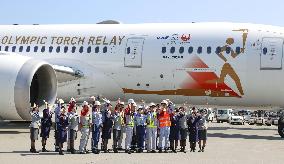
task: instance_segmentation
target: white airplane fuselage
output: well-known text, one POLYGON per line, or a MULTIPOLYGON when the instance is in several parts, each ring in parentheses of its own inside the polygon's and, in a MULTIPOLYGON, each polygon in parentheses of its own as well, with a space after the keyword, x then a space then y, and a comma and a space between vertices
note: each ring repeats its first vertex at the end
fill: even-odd
POLYGON ((86 98, 94 95, 97 96, 106 97, 111 100, 115 100, 119 97, 123 99, 133 98, 138 100, 157 101, 168 98, 177 103, 203 104, 229 106, 284 106, 284 88, 281 84, 284 80, 283 57, 284 28, 271 26, 248 24, 224 23, 191 23, 187 24, 137 24, 133 25, 121 24, 70 25, 24 25, 0 26, 0 41, 1 51, 14 52, 21 55, 45 61, 51 64, 75 68, 83 73, 85 77, 59 83, 57 96, 67 100, 71 97, 86 98), (25 51, 29 45, 29 52, 25 51), (38 47, 36 53, 34 47, 38 47))

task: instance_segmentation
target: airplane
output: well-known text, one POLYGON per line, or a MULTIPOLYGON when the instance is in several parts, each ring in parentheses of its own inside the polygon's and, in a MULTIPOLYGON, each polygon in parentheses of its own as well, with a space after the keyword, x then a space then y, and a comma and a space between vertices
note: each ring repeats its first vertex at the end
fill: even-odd
MULTIPOLYGON (((31 104, 35 103, 44 106, 43 100, 53 104, 57 97, 67 100, 71 97, 78 99, 83 99, 94 95, 109 98, 115 100, 120 97, 125 100, 130 98, 148 101, 160 101, 165 98, 181 104, 187 101, 193 104, 206 104, 224 106, 276 106, 283 107, 284 88, 281 83, 284 79, 283 58, 284 28, 274 26, 245 23, 214 22, 192 23, 174 23, 122 24, 117 21, 107 20, 97 24, 87 25, 73 25, 69 24, 63 25, 0 25, 0 65, 1 103, 0 117, 9 120, 29 120, 30 116, 28 112, 31 104)), ((281 125, 279 134, 284 138, 284 126, 281 125)))

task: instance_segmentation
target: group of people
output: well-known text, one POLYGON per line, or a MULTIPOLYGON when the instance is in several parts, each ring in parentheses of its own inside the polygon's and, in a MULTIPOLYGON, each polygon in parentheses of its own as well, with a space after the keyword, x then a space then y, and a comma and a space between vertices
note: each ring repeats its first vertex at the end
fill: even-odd
POLYGON ((135 152, 140 153, 146 150, 150 153, 154 153, 158 150, 159 153, 171 151, 176 153, 179 144, 181 152, 186 152, 186 140, 189 138, 191 152, 196 152, 197 142, 199 145, 199 152, 204 152, 206 144, 207 137, 206 110, 197 110, 194 106, 187 114, 185 105, 178 108, 169 100, 164 100, 159 104, 151 103, 147 105, 143 102, 139 107, 133 99, 129 99, 127 104, 118 100, 114 108, 109 100, 104 99, 103 105, 93 97, 90 105, 87 101, 83 102, 82 107, 78 106, 74 98, 72 98, 67 106, 67 110, 62 99, 57 99, 54 111, 51 106, 47 105, 43 112, 42 116, 40 116, 38 106, 34 105, 30 110, 31 118, 30 131, 31 147, 30 152, 37 153, 35 146, 35 141, 38 140, 39 128, 40 130, 40 137, 42 137, 42 152, 46 152, 46 143, 49 136, 52 125, 52 118, 55 114, 55 149, 59 154, 63 155, 63 144, 67 141, 67 150, 73 154, 77 152, 74 143, 77 138, 77 132, 81 132, 79 151, 80 154, 85 154, 89 152, 87 148, 89 138, 91 135, 91 151, 97 155, 100 151, 109 152, 109 141, 112 137, 113 141, 112 147, 115 154, 122 149, 123 134, 125 131, 125 152, 129 154, 135 152), (99 142, 101 138, 101 148, 99 149, 99 142))

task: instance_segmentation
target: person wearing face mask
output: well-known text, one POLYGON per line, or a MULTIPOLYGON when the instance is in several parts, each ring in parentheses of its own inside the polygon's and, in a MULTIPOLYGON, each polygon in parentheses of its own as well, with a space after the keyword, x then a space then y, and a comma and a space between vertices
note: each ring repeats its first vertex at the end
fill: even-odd
POLYGON ((31 145, 30 152, 33 153, 38 153, 38 151, 36 151, 35 145, 35 141, 38 140, 39 129, 41 125, 40 126, 41 122, 41 118, 39 114, 39 110, 37 105, 35 103, 33 107, 32 106, 30 112, 31 118, 31 122, 29 128, 30 126, 30 135, 31 145))
MULTIPOLYGON (((68 119, 70 115, 75 114, 72 112, 73 108, 76 108, 76 102, 74 98, 71 98, 71 99, 68 105, 67 114, 68 119)), ((71 137, 68 137, 67 144, 67 151, 70 152, 71 152, 70 143, 70 139, 69 138, 71 137)), ((69 127, 68 130, 68 136, 70 136, 70 132, 71 132, 69 127)))
POLYGON ((161 103, 160 111, 158 119, 159 121, 160 136, 159 137, 159 153, 162 153, 163 149, 165 153, 169 152, 167 151, 169 139, 170 127, 171 126, 170 115, 168 108, 168 102, 165 100, 164 99, 161 103))
POLYGON ((181 147, 180 151, 186 153, 185 149, 186 145, 187 131, 187 118, 186 114, 185 109, 184 107, 180 107, 179 110, 179 115, 178 113, 179 121, 179 128, 178 126, 180 137, 180 147, 181 147))
POLYGON ((138 108, 138 112, 135 117, 136 130, 137 134, 138 147, 138 151, 136 152, 141 153, 142 153, 144 148, 145 137, 146 133, 145 134, 146 130, 146 116, 144 112, 144 108, 143 106, 139 106, 138 108))
POLYGON ((196 142, 198 142, 198 122, 200 119, 200 117, 195 107, 192 108, 192 112, 191 114, 188 118, 187 122, 189 131, 189 136, 190 148, 190 152, 195 152, 196 148, 196 142))
POLYGON ((83 109, 81 111, 80 122, 79 126, 81 133, 81 137, 80 141, 79 152, 80 154, 84 154, 88 153, 88 152, 86 148, 88 142, 89 136, 89 131, 91 124, 91 117, 89 113, 89 107, 88 102, 84 101, 82 107, 83 105, 83 109))
POLYGON ((206 114, 206 110, 201 110, 201 114, 200 118, 198 122, 198 131, 199 143, 198 141, 199 147, 199 151, 197 152, 204 152, 205 146, 206 146, 207 134, 207 127, 206 116, 205 118, 206 114))
POLYGON ((122 136, 123 117, 123 113, 121 112, 124 107, 124 102, 122 102, 119 100, 115 108, 113 115, 113 120, 114 124, 113 129, 113 147, 114 153, 118 153, 118 143, 120 139, 122 136))
MULTIPOLYGON (((54 146, 55 144, 55 152, 59 152, 59 148, 58 133, 58 129, 59 117, 61 112, 61 108, 64 103, 65 102, 61 99, 59 99, 57 98, 56 102, 56 106, 54 110, 55 116, 55 128, 54 128, 55 130, 54 135, 55 141, 54 146)), ((73 99, 72 97, 70 102, 74 100, 75 101, 74 97, 73 99)))
POLYGON ((67 141, 67 136, 68 122, 68 118, 66 114, 66 110, 64 107, 61 109, 61 113, 59 117, 58 132, 59 149, 59 153, 60 155, 64 155, 63 152, 63 143, 67 141))
POLYGON ((109 152, 108 147, 108 140, 111 139, 111 132, 113 124, 113 119, 111 114, 112 112, 112 105, 109 103, 107 103, 106 108, 106 110, 103 115, 103 121, 102 134, 101 139, 102 137, 102 146, 103 144, 102 150, 105 152, 103 153, 107 153, 109 152))
MULTIPOLYGON (((121 102, 122 103, 123 103, 123 104, 120 105, 119 113, 120 113, 122 120, 121 118, 122 123, 121 130, 121 134, 117 143, 117 150, 123 150, 122 144, 123 140, 123 133, 125 133, 124 117, 125 116, 124 113, 124 103, 125 102, 121 102)), ((120 100, 119 98, 119 103, 120 101, 120 100)))
POLYGON ((49 152, 47 151, 45 146, 46 146, 47 139, 49 138, 50 131, 52 124, 52 114, 53 114, 50 110, 51 106, 47 103, 46 102, 46 107, 43 111, 43 118, 41 120, 41 131, 40 135, 42 138, 42 152, 49 152))
POLYGON ((77 138, 77 134, 79 122, 79 117, 76 111, 76 106, 73 106, 70 113, 69 114, 68 120, 69 124, 68 130, 69 132, 68 141, 69 139, 69 147, 71 154, 75 154, 76 152, 75 148, 74 143, 77 138))
POLYGON ((169 135, 170 143, 170 147, 172 151, 172 152, 177 153, 176 151, 177 145, 178 147, 179 133, 179 128, 178 130, 179 124, 179 119, 178 115, 179 111, 178 109, 175 109, 171 114, 170 120, 171 119, 170 136, 169 135))
POLYGON ((158 119, 157 121, 156 105, 154 103, 150 103, 149 107, 149 111, 147 115, 147 121, 146 119, 147 127, 147 152, 155 153, 156 151, 156 147, 157 131, 158 119))
POLYGON ((129 99, 128 101, 128 105, 126 109, 125 110, 124 123, 125 121, 125 131, 126 135, 125 142, 125 152, 129 154, 131 154, 131 152, 130 148, 132 140, 134 127, 134 114, 136 106, 136 104, 133 99, 129 99))
POLYGON ((92 152, 95 154, 99 154, 100 152, 98 148, 98 145, 100 137, 100 133, 101 129, 103 126, 102 117, 103 117, 101 112, 100 109, 101 103, 99 101, 95 101, 93 104, 92 111, 92 152))

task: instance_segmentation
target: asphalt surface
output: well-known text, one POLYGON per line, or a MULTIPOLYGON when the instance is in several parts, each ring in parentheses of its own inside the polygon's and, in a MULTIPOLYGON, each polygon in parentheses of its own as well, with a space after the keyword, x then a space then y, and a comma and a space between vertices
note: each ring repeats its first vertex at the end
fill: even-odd
MULTIPOLYGON (((154 153, 134 153, 130 155, 122 152, 115 154, 111 151, 111 153, 100 153, 99 155, 91 154, 76 154, 74 155, 67 153, 63 156, 61 156, 54 152, 52 152, 33 154, 29 152, 30 146, 28 123, 19 122, 0 122, 0 164, 17 163, 17 164, 32 163, 38 163, 42 164, 49 163, 63 163, 102 164, 106 163, 141 164, 139 163, 148 164, 160 164, 185 163, 212 164, 237 164, 241 163, 248 164, 284 164, 284 146, 283 139, 280 138, 277 133, 277 127, 273 126, 239 125, 232 125, 225 123, 210 123, 208 131, 208 143, 204 153, 197 152, 193 153, 189 152, 185 153, 154 153)), ((51 137, 47 142, 47 149, 51 150, 55 149, 53 145, 54 141, 52 132, 51 137)), ((36 144, 36 149, 41 150, 41 144, 39 139, 36 144)), ((76 144, 77 150, 79 146, 79 139, 77 139, 76 144)), ((112 142, 110 142, 109 149, 111 149, 112 142)), ((90 140, 88 146, 90 149, 90 140)), ((77 134, 80 138, 80 133, 77 134)))

